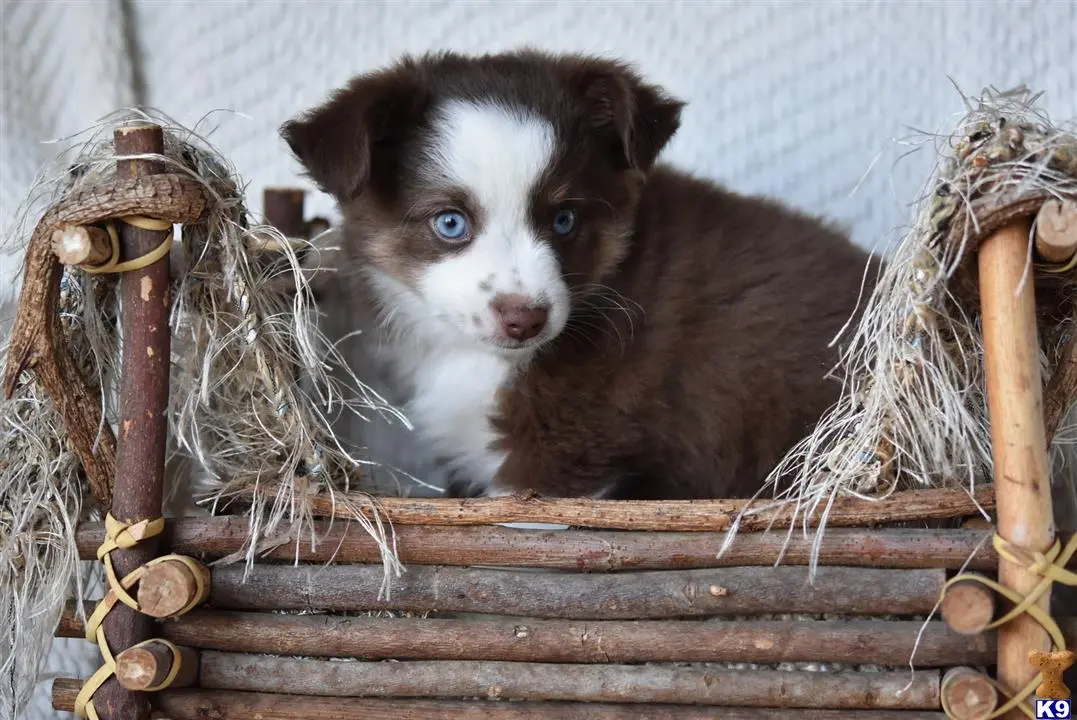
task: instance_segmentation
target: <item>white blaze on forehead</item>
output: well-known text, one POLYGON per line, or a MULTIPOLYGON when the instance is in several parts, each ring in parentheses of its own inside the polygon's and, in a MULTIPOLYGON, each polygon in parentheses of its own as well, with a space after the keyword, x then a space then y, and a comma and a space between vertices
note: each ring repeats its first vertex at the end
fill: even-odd
POLYGON ((434 314, 453 323, 466 336, 488 340, 501 333, 497 315, 491 310, 491 302, 498 294, 516 294, 549 306, 545 340, 561 332, 569 311, 569 298, 557 256, 543 235, 537 233, 531 218, 531 203, 539 183, 552 164, 556 148, 554 128, 550 121, 533 113, 494 102, 473 102, 454 100, 439 106, 425 150, 423 170, 429 183, 466 192, 473 207, 457 209, 474 211, 471 243, 424 268, 418 288, 434 314))
POLYGON ((416 347, 405 347, 398 362, 414 392, 406 409, 426 447, 480 487, 490 487, 503 460, 503 452, 490 449, 498 436, 488 421, 497 408, 496 394, 528 353, 505 356, 501 323, 491 303, 498 294, 521 294, 549 305, 549 316, 539 342, 547 341, 562 331, 569 313, 569 294, 556 256, 549 244, 539 237, 530 219, 531 198, 553 159, 556 139, 550 122, 540 117, 497 104, 456 101, 441 106, 425 149, 424 179, 429 183, 466 192, 473 207, 453 209, 475 211, 479 218, 469 244, 422 267, 414 296, 403 288, 383 287, 399 323, 406 321, 412 326, 416 347), (416 302, 409 305, 403 298, 414 297, 416 302))
POLYGON ((550 165, 554 151, 554 130, 550 122, 533 114, 492 102, 451 101, 441 107, 435 126, 435 137, 428 151, 440 181, 465 187, 488 215, 488 222, 526 221, 531 194, 541 176, 550 165))

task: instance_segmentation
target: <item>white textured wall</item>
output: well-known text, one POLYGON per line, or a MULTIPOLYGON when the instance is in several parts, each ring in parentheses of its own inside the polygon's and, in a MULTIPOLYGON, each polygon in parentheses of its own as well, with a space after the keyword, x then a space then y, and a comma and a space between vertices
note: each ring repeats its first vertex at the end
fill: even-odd
MULTIPOLYGON (((296 168, 275 132, 280 123, 356 73, 387 63, 401 53, 443 48, 479 52, 527 44, 552 49, 608 53, 635 61, 648 76, 689 102, 682 129, 666 156, 669 160, 744 190, 775 194, 797 205, 848 221, 862 245, 888 240, 908 217, 907 208, 930 170, 931 153, 922 152, 895 162, 910 147, 894 142, 918 130, 948 129, 962 108, 950 78, 967 92, 1025 83, 1046 93, 1044 104, 1055 119, 1077 118, 1077 3, 1072 1, 826 2, 495 2, 199 1, 133 0, 133 26, 143 58, 140 67, 149 103, 191 125, 213 110, 233 110, 244 115, 216 114, 210 122, 220 126, 211 138, 247 177, 256 199, 265 184, 296 184, 296 168)), ((137 96, 119 1, 4 0, 0 54, 0 227, 6 228, 38 165, 52 153, 40 141, 75 131, 137 96)), ((25 720, 52 717, 44 692, 25 720)), ((57 652, 56 670, 64 657, 88 674, 90 665, 57 652)), ((311 200, 314 212, 330 212, 326 199, 311 200)))
POLYGON ((1007 86, 1023 82, 1045 91, 1048 107, 1059 117, 1077 118, 1077 3, 1066 0, 1027 2, 781 2, 648 3, 644 2, 364 2, 207 2, 196 10, 193 2, 138 1, 138 25, 147 50, 145 70, 152 103, 190 123, 213 109, 232 108, 251 117, 227 119, 215 137, 258 191, 263 183, 294 183, 296 170, 274 130, 294 112, 314 103, 353 74, 384 64, 401 53, 443 48, 481 53, 529 44, 551 49, 609 53, 634 61, 649 76, 688 102, 683 127, 667 155, 672 161, 750 191, 767 192, 853 223, 858 241, 870 244, 906 219, 902 206, 914 196, 931 165, 927 154, 893 168, 895 138, 907 135, 909 126, 930 130, 952 126, 954 113, 963 109, 948 75, 969 93, 988 85, 1007 86), (851 198, 851 191, 879 153, 891 150, 851 198))
MULTIPOLYGON (((54 157, 60 146, 50 142, 84 129, 102 115, 133 102, 132 64, 124 37, 123 20, 119 2, 72 2, 20 0, 0 0, 0 230, 6 240, 15 214, 41 165, 54 157)), ((11 276, 19 261, 5 253, 0 256, 0 308, 12 292, 11 276)))

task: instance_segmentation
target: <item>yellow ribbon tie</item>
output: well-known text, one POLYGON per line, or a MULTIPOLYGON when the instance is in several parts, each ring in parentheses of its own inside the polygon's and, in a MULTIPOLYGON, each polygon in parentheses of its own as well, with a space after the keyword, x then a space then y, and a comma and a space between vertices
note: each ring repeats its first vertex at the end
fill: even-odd
MULTIPOLYGON (((108 220, 104 225, 111 242, 111 254, 109 260, 103 264, 94 266, 86 265, 80 266, 83 271, 92 274, 128 272, 146 268, 164 257, 170 252, 173 240, 173 232, 169 233, 158 247, 143 256, 120 262, 120 241, 119 234, 114 222, 108 220)), ((172 223, 139 215, 130 215, 119 218, 122 222, 144 230, 163 231, 172 230, 172 223)))
MULTIPOLYGON (((1077 586, 1077 573, 1065 568, 1077 551, 1077 533, 1072 537, 1064 548, 1058 540, 1044 553, 1026 551, 1011 544, 996 533, 993 538, 993 545, 1000 558, 1021 566, 1041 576, 1041 580, 1025 597, 1015 591, 978 574, 968 573, 957 575, 944 585, 943 592, 956 583, 966 581, 977 582, 989 588, 1013 603, 1014 608, 986 626, 985 630, 995 629, 1023 614, 1029 615, 1047 632, 1055 650, 1066 650, 1065 638, 1057 623, 1048 612, 1036 604, 1055 582, 1069 586, 1077 586)), ((1038 673, 1035 678, 990 715, 987 720, 996 718, 1016 708, 1034 720, 1034 712, 1027 702, 1042 681, 1042 674, 1038 673)), ((943 712, 950 718, 954 717, 944 694, 942 700, 943 712)), ((1009 695, 997 682, 987 678, 1004 697, 1009 695)))
MULTIPOLYGON (((106 536, 96 555, 104 563, 109 589, 86 622, 86 639, 97 644, 102 654, 103 664, 85 683, 76 697, 75 710, 76 717, 99 720, 92 698, 96 691, 116 672, 116 662, 105 636, 103 622, 117 602, 121 602, 137 612, 141 612, 137 600, 127 591, 144 576, 148 569, 163 562, 176 561, 183 563, 190 571, 196 582, 196 591, 190 602, 175 614, 185 614, 198 605, 206 591, 204 576, 194 560, 183 555, 173 554, 158 557, 132 571, 121 579, 117 578, 111 559, 111 552, 117 549, 129 549, 144 540, 161 534, 165 527, 164 517, 131 524, 120 522, 110 514, 105 519, 106 536)), ((162 682, 146 691, 156 691, 168 687, 179 673, 181 658, 179 648, 165 640, 155 639, 133 646, 138 647, 150 642, 163 642, 171 649, 173 656, 172 670, 162 682)))
POLYGON ((132 646, 132 649, 149 645, 153 643, 159 643, 165 645, 170 651, 172 655, 171 669, 164 679, 160 683, 145 688, 144 692, 156 692, 169 687, 178 675, 181 669, 182 659, 180 648, 170 641, 163 639, 153 639, 147 640, 132 646))

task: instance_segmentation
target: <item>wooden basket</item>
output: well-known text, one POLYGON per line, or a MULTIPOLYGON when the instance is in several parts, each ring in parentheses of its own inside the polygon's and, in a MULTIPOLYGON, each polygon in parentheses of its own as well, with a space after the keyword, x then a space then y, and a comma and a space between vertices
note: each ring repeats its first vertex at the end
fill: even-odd
MULTIPOLYGON (((971 667, 997 667, 998 682, 1008 695, 1036 677, 1027 652, 1050 649, 1042 627, 1022 616, 995 632, 983 630, 996 615, 994 595, 978 584, 961 584, 947 592, 940 620, 896 619, 931 615, 955 570, 996 571, 1002 585, 1024 594, 1041 579, 1023 565, 1000 559, 990 541, 994 533, 1032 554, 1054 544, 1032 283, 1015 293, 1024 271, 1031 217, 1025 214, 996 232, 977 251, 997 483, 970 497, 962 489, 901 492, 880 503, 843 499, 831 509, 813 583, 808 581, 813 538, 763 529, 789 527, 788 513, 749 516, 728 553, 717 553, 742 501, 628 502, 512 498, 465 500, 384 499, 379 510, 394 526, 396 549, 407 570, 383 598, 381 554, 373 540, 353 523, 319 521, 319 543, 271 549, 249 572, 241 565, 207 565, 244 547, 248 523, 238 516, 170 520, 159 539, 112 553, 120 577, 168 551, 201 562, 164 561, 146 570, 137 589, 140 613, 118 604, 103 626, 116 661, 115 674, 95 694, 95 709, 103 720, 145 720, 153 707, 172 720, 380 718, 763 718, 786 709, 801 718, 932 717, 985 717, 1000 703, 994 684, 971 667), (997 528, 970 520, 980 507, 997 510, 997 528), (565 531, 523 530, 503 523, 567 524, 565 531), (800 664, 855 666, 860 670, 788 669, 800 664), (950 529, 896 527, 929 518, 950 529), (208 586, 208 603, 174 618, 178 609, 198 603, 208 586), (731 663, 770 666, 738 669, 731 663)), ((122 417, 151 416, 120 433, 112 514, 126 524, 160 515, 168 366, 133 351, 123 381, 122 417)), ((167 301, 123 314, 124 335, 168 358, 167 301)), ((167 258, 122 276, 124 307, 136 307, 151 283, 168 278, 167 258)), ((302 226, 302 191, 267 194, 267 214, 285 232, 302 226)), ((118 130, 118 151, 161 152, 159 127, 118 130)), ((93 560, 106 528, 92 522, 77 529, 80 554, 93 560)), ((53 686, 54 708, 72 711, 81 681, 61 678, 53 686)), ((162 240, 158 231, 126 227, 124 245, 152 248, 162 240)), ((85 631, 71 606, 65 613, 56 635, 75 638, 85 631)), ((155 171, 146 161, 127 161, 132 178, 155 171)), ((1069 643, 1077 642, 1077 621, 1062 622, 1069 643)), ((1071 229, 1064 244, 1072 257, 1077 237, 1071 229)), ((318 511, 328 519, 337 511, 328 503, 318 511)))

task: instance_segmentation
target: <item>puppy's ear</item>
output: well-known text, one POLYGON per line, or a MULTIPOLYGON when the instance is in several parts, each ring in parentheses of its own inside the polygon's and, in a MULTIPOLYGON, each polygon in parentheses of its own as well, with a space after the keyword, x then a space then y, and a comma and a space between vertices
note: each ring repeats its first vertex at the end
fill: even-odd
POLYGON ((280 134, 313 181, 323 190, 342 202, 352 199, 362 191, 370 179, 374 159, 381 148, 402 136, 419 116, 425 103, 414 63, 408 59, 393 68, 353 79, 347 86, 335 92, 328 101, 285 123, 280 130, 280 134))
POLYGON ((668 95, 662 88, 644 83, 638 75, 626 65, 602 59, 585 59, 576 63, 572 81, 583 102, 586 121, 592 129, 613 139, 628 167, 646 172, 652 167, 658 155, 679 128, 681 113, 684 103, 668 95))

